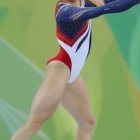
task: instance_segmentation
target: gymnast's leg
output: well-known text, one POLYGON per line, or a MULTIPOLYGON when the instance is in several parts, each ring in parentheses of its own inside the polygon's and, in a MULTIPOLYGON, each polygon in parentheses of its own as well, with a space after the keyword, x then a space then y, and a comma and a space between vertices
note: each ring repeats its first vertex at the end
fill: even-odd
POLYGON ((15 133, 11 139, 12 140, 29 140, 33 134, 35 134, 40 129, 43 124, 53 113, 56 109, 63 95, 65 87, 70 75, 69 70, 62 62, 56 62, 50 62, 52 63, 48 64, 47 71, 45 75, 45 77, 41 84, 40 88, 39 88, 35 97, 32 104, 31 111, 30 115, 26 123, 15 133))
POLYGON ((92 138, 93 131, 95 127, 96 121, 95 116, 94 118, 91 111, 89 97, 87 88, 85 84, 85 83, 81 77, 78 77, 77 80, 72 83, 67 85, 65 91, 65 93, 63 97, 61 102, 64 108, 71 113, 71 114, 75 119, 78 125, 77 132, 77 140, 91 140, 92 138))

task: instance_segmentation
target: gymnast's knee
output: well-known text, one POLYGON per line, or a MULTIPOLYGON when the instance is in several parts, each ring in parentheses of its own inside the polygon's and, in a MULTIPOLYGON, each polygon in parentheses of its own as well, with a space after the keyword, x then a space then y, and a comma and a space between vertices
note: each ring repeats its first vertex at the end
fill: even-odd
POLYGON ((34 117, 30 117, 28 121, 26 123, 24 127, 24 129, 25 129, 32 133, 33 134, 37 133, 41 128, 45 121, 45 118, 40 116, 32 116, 34 117))
POLYGON ((90 117, 88 118, 80 124, 79 123, 79 127, 83 129, 85 131, 91 131, 95 128, 96 124, 96 119, 94 117, 90 117))

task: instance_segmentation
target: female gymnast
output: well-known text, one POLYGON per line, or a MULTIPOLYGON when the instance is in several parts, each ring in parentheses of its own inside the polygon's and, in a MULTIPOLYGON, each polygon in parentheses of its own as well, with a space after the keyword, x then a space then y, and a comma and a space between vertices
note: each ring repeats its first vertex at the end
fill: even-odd
POLYGON ((104 14, 117 13, 127 10, 135 5, 140 3, 140 0, 105 0, 104 2, 101 0, 92 0, 88 1, 80 0, 65 0, 57 2, 55 14, 57 27, 57 39, 60 45, 60 52, 53 58, 48 61, 46 67, 46 71, 44 79, 41 84, 33 101, 30 114, 28 119, 24 125, 12 136, 11 140, 29 140, 33 134, 37 132, 48 118, 52 115, 57 108, 60 102, 66 110, 72 114, 78 125, 77 132, 77 140, 92 140, 92 135, 93 129, 95 126, 95 119, 92 115, 90 108, 89 101, 88 92, 84 82, 80 75, 80 71, 81 71, 86 61, 90 51, 91 43, 91 20, 99 16, 104 14))

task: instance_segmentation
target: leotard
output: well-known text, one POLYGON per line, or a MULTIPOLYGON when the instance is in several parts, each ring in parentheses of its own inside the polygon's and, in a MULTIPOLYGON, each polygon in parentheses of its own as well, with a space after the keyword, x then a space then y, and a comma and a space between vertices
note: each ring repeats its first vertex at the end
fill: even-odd
POLYGON ((91 38, 92 40, 91 34, 92 36, 91 29, 91 19, 92 19, 104 14, 114 13, 118 13, 126 10, 130 8, 139 3, 140 3, 140 0, 105 0, 105 5, 97 7, 93 4, 87 1, 81 0, 81 7, 77 7, 67 3, 60 1, 57 3, 55 12, 56 22, 56 33, 57 39, 60 45, 60 50, 58 54, 47 62, 47 64, 53 61, 60 61, 62 62, 69 68, 70 72, 70 78, 68 82, 69 83, 71 83, 76 80, 80 73, 88 57, 90 51, 91 45, 91 38))

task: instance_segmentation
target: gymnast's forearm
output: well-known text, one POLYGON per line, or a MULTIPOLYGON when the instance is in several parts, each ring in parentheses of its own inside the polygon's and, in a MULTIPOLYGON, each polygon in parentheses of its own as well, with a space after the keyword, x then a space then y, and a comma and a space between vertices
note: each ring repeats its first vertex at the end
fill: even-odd
POLYGON ((129 9, 135 5, 139 3, 140 3, 140 0, 116 0, 114 1, 109 3, 104 5, 105 6, 102 6, 90 9, 90 11, 86 11, 83 15, 83 18, 88 19, 96 18, 97 17, 104 14, 115 13, 117 13, 125 11, 129 9))

